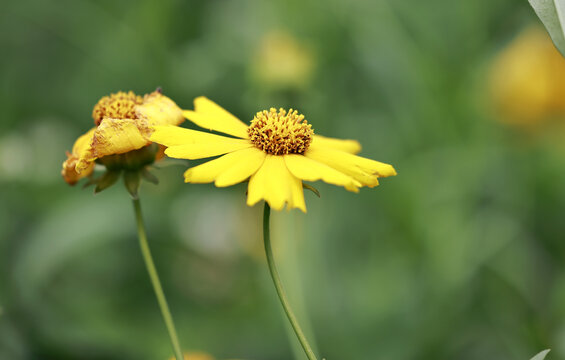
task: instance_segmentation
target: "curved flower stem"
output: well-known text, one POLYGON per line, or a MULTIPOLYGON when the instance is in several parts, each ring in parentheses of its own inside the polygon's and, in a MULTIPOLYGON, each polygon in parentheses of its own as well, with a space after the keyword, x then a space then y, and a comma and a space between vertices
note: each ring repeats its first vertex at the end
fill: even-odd
POLYGON ((183 356, 174 324, 160 281, 155 267, 147 240, 143 218, 142 219, 141 207, 139 199, 134 199, 133 202, 137 224, 137 228, 140 245, 145 264, 151 280, 155 294, 157 298, 160 309, 170 337, 175 356, 177 360, 183 360, 183 356))
POLYGON ((264 243, 268 266, 275 288, 284 310, 300 343, 304 350, 309 360, 317 360, 317 359, 308 342, 289 304, 283 289, 274 260, 270 239, 270 207, 266 201, 265 203, 263 221, 264 243))

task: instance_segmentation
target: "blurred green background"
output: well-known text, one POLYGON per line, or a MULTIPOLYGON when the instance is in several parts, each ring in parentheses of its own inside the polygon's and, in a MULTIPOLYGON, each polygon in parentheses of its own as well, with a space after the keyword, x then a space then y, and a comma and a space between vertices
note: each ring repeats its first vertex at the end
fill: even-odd
MULTIPOLYGON (((539 22, 525 0, 395 0, 262 1, 258 0, 167 1, 114 1, 28 0, 3 2, 0 25, 0 359, 167 359, 172 353, 138 246, 131 202, 121 185, 93 197, 92 189, 70 188, 60 177, 61 164, 76 138, 92 127, 91 110, 100 97, 123 89, 145 94, 159 87, 182 107, 191 109, 193 98, 204 94, 247 122, 256 111, 273 106, 299 108, 320 135, 358 139, 363 145, 362 155, 395 165, 399 176, 382 180, 380 187, 355 194, 319 182, 320 199, 306 192, 307 211, 273 213, 273 240, 284 283, 302 324, 315 340, 318 354, 328 359, 528 359, 542 349, 552 348, 549 359, 565 359, 565 121, 565 112, 547 114, 523 127, 493 111, 489 70, 499 53, 525 28, 539 22)), ((219 359, 275 360, 304 359, 294 339, 290 338, 262 255, 261 206, 245 206, 245 184, 219 190, 211 185, 185 185, 181 177, 188 164, 179 162, 156 171, 161 185, 143 184, 142 199, 149 238, 184 349, 204 351, 219 359)), ((523 98, 528 100, 529 82, 525 83, 523 98)))

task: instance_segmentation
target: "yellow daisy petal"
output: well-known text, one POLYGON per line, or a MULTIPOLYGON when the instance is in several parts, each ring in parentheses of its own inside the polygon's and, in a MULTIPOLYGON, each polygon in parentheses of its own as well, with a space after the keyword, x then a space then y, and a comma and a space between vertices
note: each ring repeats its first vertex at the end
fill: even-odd
POLYGON ((179 145, 170 147, 165 150, 165 154, 170 157, 193 160, 221 155, 235 151, 253 147, 253 146, 248 140, 238 139, 227 139, 227 141, 221 142, 203 143, 179 145))
POLYGON ((242 138, 248 138, 248 126, 236 117, 212 101, 204 97, 199 97, 194 100, 195 109, 194 111, 188 110, 183 111, 183 115, 188 119, 203 128, 220 132, 242 138))
POLYGON ((264 163, 255 174, 251 176, 249 183, 247 204, 251 206, 263 199, 268 202, 271 207, 276 210, 281 210, 287 202, 289 208, 299 208, 305 212, 306 210, 303 197, 303 192, 300 180, 293 176, 287 168, 283 156, 270 155, 266 155, 264 163))
POLYGON ((268 202, 271 207, 276 210, 281 210, 289 196, 289 189, 288 176, 284 173, 286 169, 283 158, 279 156, 266 155, 265 161, 258 171, 250 178, 248 189, 248 196, 247 203, 251 206, 263 199, 268 202))
POLYGON ((149 140, 170 147, 165 150, 165 154, 173 158, 198 159, 220 155, 242 149, 249 148, 253 146, 248 140, 232 138, 174 126, 155 126, 154 131, 149 140))
POLYGON ((175 146, 189 144, 214 143, 230 141, 234 140, 239 141, 241 140, 228 137, 195 130, 188 129, 175 126, 153 126, 154 131, 149 139, 152 141, 167 146, 175 146))
POLYGON ((263 163, 266 156, 265 153, 253 147, 251 148, 238 151, 226 155, 223 157, 231 156, 238 157, 237 162, 234 162, 233 166, 222 173, 216 178, 215 185, 219 187, 224 187, 233 185, 244 181, 257 171, 263 163))
POLYGON ((290 196, 288 205, 287 209, 297 208, 301 210, 306 213, 306 207, 304 197, 304 193, 302 183, 302 181, 287 170, 289 178, 290 190, 290 196))
POLYGON ((290 154, 284 156, 285 162, 290 172, 296 177, 303 180, 310 181, 322 180, 328 183, 340 186, 344 186, 348 191, 359 192, 358 187, 362 187, 361 183, 349 176, 329 166, 301 155, 290 154))
POLYGON ((236 154, 240 151, 236 151, 236 152, 225 155, 213 160, 209 161, 197 166, 190 168, 184 172, 184 178, 186 183, 209 183, 214 182, 217 177, 228 168, 233 165, 234 157, 230 158, 228 155, 236 154))
POLYGON ((312 146, 306 151, 305 156, 325 164, 343 173, 352 177, 363 185, 373 187, 378 185, 378 178, 396 175, 396 171, 391 165, 350 154, 342 151, 316 146, 312 146))
POLYGON ((73 185, 82 178, 91 174, 94 167, 94 163, 91 163, 79 172, 77 172, 76 167, 78 161, 81 156, 82 158, 88 149, 89 149, 91 140, 94 132, 97 128, 93 128, 86 133, 82 135, 76 140, 71 153, 67 153, 67 160, 63 164, 62 172, 61 173, 65 181, 71 185, 73 185))
POLYGON ((185 182, 196 183, 209 183, 215 181, 215 185, 220 187, 232 185, 243 181, 256 172, 263 162, 266 154, 254 148, 250 148, 233 152, 225 155, 219 158, 189 169, 184 174, 185 178, 185 182))
POLYGON ((178 125, 184 121, 184 117, 180 108, 169 98, 163 95, 160 92, 156 91, 147 95, 146 95, 141 105, 136 106, 136 113, 139 119, 145 119, 149 125, 178 125))
MULTIPOLYGON (((392 165, 348 153, 342 151, 326 148, 321 146, 313 145, 305 155, 308 156, 308 152, 317 153, 326 153, 328 158, 335 157, 335 164, 339 161, 346 163, 351 163, 368 173, 376 175, 379 177, 385 177, 397 175, 396 171, 392 165)), ((329 165, 333 167, 330 163, 329 165)))
POLYGON ((361 146, 359 142, 355 140, 351 140, 347 139, 346 140, 334 138, 326 137, 319 135, 314 135, 312 144, 313 144, 330 148, 350 153, 355 154, 359 153, 361 150, 361 146))

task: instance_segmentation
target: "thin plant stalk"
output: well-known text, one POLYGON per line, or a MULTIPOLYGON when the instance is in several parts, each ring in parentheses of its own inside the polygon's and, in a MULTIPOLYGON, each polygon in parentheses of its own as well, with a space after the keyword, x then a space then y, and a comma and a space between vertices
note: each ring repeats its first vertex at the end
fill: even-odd
POLYGON ((177 360, 183 360, 182 350, 180 345, 173 320, 158 275, 157 271, 155 267, 147 239, 144 223, 142 215, 140 201, 136 197, 133 201, 137 225, 138 234, 141 250, 144 260, 162 314, 163 319, 166 325, 172 345, 175 356, 177 360))
POLYGON ((284 291, 282 285, 274 260, 270 238, 270 207, 266 201, 265 203, 263 221, 264 243, 267 261, 269 269, 276 291, 286 315, 297 337, 309 360, 317 360, 317 359, 302 330, 299 325, 297 320, 290 306, 284 291))

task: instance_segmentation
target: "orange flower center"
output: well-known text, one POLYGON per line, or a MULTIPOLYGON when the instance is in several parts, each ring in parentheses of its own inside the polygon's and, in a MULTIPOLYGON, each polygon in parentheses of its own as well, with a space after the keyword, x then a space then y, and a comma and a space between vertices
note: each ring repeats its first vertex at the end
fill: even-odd
POLYGON ((304 154, 312 141, 314 133, 309 123, 304 119, 304 115, 298 113, 298 111, 291 109, 288 112, 282 108, 277 111, 274 107, 268 111, 264 110, 257 113, 252 121, 248 131, 251 141, 255 146, 266 153, 274 155, 297 154, 304 154))
POLYGON ((135 119, 136 117, 135 107, 143 103, 143 98, 130 91, 126 93, 121 91, 117 93, 102 97, 94 107, 92 116, 97 127, 103 119, 107 117, 109 118, 122 119, 135 119))

